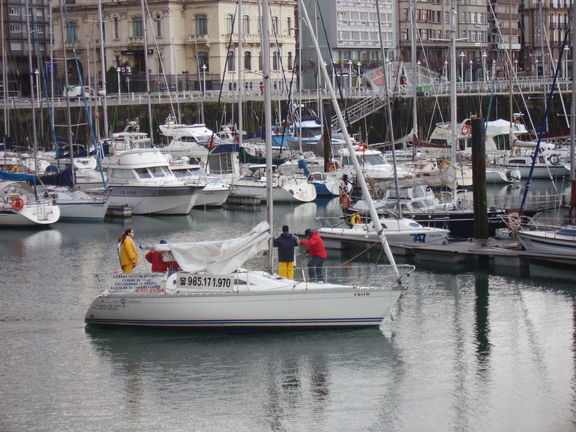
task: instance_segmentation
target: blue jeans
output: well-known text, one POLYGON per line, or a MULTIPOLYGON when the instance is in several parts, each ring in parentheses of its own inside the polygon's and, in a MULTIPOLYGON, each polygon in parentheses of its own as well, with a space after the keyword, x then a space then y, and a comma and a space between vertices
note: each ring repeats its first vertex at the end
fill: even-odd
POLYGON ((323 266, 325 258, 316 257, 312 257, 308 263, 309 277, 310 281, 324 281, 323 272, 323 266))

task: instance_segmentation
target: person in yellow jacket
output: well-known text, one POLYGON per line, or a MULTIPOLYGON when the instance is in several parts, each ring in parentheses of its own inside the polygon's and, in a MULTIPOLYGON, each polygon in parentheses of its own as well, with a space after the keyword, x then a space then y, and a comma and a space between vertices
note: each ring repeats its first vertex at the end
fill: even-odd
POLYGON ((134 231, 133 228, 127 228, 122 234, 118 240, 119 256, 120 260, 120 264, 122 268, 123 273, 132 273, 133 268, 138 265, 138 256, 136 246, 133 239, 134 235, 134 231))

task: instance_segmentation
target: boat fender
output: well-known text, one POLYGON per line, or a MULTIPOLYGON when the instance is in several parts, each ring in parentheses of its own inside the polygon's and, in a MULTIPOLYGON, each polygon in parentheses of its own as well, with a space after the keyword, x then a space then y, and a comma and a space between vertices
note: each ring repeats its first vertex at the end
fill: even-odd
POLYGON ((465 136, 469 135, 471 132, 471 127, 468 125, 463 125, 461 128, 461 134, 465 136))
POLYGON ((17 196, 11 199, 11 206, 13 210, 18 211, 22 210, 24 207, 24 201, 21 197, 17 196))
POLYGON ((14 165, 11 170, 12 173, 18 173, 19 171, 19 170, 18 166, 14 165))
POLYGON ((553 154, 548 157, 548 161, 549 161, 551 165, 558 165, 560 161, 559 157, 557 154, 553 154))
POLYGON ((358 213, 356 213, 352 215, 350 219, 350 223, 351 225, 355 225, 359 223, 362 223, 362 218, 360 214, 358 213))

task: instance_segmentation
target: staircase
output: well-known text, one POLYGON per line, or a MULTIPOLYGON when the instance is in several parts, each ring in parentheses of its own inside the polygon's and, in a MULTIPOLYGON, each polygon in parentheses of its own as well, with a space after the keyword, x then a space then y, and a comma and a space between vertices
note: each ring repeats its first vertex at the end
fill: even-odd
MULTIPOLYGON (((368 97, 361 100, 355 104, 342 111, 342 114, 344 118, 350 125, 381 109, 384 105, 384 99, 377 94, 376 96, 368 97)), ((337 116, 333 116, 330 122, 332 127, 336 132, 340 132, 342 129, 338 121, 337 116)))

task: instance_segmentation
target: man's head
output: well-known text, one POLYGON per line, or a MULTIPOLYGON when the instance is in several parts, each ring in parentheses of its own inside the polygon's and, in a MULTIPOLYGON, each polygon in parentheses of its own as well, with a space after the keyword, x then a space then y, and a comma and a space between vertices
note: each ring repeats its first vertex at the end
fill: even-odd
POLYGON ((168 242, 167 240, 163 239, 161 239, 160 242, 160 244, 167 244, 168 242))
POLYGON ((286 225, 285 224, 282 228, 282 232, 289 232, 289 227, 286 225))
POLYGON ((304 234, 305 234, 306 237, 310 237, 311 236, 313 231, 310 229, 306 229, 304 234))

